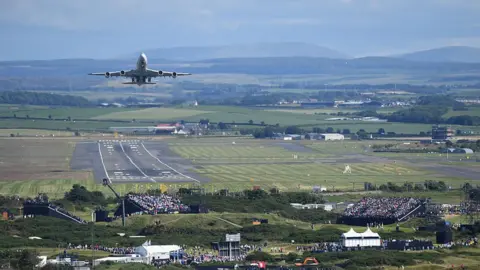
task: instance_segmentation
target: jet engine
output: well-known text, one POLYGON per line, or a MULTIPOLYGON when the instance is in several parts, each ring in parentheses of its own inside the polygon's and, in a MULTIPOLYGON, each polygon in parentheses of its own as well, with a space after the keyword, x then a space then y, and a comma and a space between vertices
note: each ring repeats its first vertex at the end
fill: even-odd
POLYGON ((158 74, 161 75, 164 73, 162 71, 158 71, 158 74))
POLYGON ((122 75, 125 75, 125 71, 121 70, 123 71, 120 71, 121 76, 122 75))
POLYGON ((106 72, 105 75, 106 78, 109 78, 110 77, 110 73, 108 72, 106 72))
POLYGON ((173 71, 172 76, 174 79, 177 75, 177 73, 175 72, 174 73, 173 71))

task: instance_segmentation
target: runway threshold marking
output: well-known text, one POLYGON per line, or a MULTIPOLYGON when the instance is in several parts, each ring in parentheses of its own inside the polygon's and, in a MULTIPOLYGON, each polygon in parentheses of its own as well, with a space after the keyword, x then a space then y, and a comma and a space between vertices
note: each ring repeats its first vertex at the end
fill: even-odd
POLYGON ((101 161, 105 174, 107 179, 111 179, 110 178, 108 174, 107 170, 104 163, 103 156, 101 151, 101 147, 99 142, 98 144, 98 148, 101 161))
POLYGON ((183 174, 176 170, 170 166, 163 162, 151 153, 145 146, 142 141, 141 145, 146 152, 152 157, 158 161, 158 162, 171 169, 171 170, 184 177, 192 180, 198 182, 196 183, 200 183, 200 181, 189 176, 183 174))
POLYGON ((151 177, 150 177, 138 167, 128 155, 125 151, 123 146, 122 142, 119 142, 121 148, 126 157, 129 159, 130 163, 136 167, 139 172, 140 172, 146 177, 153 182, 156 182, 156 180, 155 180, 151 177))

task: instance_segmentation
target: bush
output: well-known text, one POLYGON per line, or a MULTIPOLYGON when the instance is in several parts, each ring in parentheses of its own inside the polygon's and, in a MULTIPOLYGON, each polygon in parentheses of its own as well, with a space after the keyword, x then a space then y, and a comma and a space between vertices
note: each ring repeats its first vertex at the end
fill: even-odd
MULTIPOLYGON (((230 194, 227 196, 220 191, 218 195, 186 195, 182 197, 182 201, 187 204, 196 204, 201 201, 206 207, 212 211, 219 212, 244 213, 255 213, 274 212, 283 217, 291 219, 314 223, 319 223, 337 219, 337 214, 325 211, 322 209, 301 210, 293 208, 289 203, 300 203, 304 204, 313 203, 324 203, 323 197, 319 195, 304 192, 280 193, 276 193, 270 194, 262 190, 247 190, 242 193, 230 194)), ((191 194, 184 190, 182 194, 191 194)))

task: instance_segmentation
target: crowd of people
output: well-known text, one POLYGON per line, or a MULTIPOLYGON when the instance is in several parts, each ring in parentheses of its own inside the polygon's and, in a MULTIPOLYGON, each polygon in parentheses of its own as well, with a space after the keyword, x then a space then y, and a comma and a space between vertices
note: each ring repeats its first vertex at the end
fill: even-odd
POLYGON ((133 202, 139 206, 143 209, 142 213, 146 213, 151 214, 172 213, 177 212, 186 213, 190 212, 189 206, 183 204, 178 198, 165 194, 156 195, 140 194, 128 194, 127 199, 133 202))
POLYGON ((87 245, 89 244, 81 245, 74 245, 70 243, 66 246, 68 250, 88 250, 103 251, 111 253, 117 255, 121 255, 134 254, 135 252, 135 247, 111 247, 100 245, 87 245))
POLYGON ((386 219, 396 219, 396 220, 405 216, 417 207, 422 203, 420 199, 414 198, 383 197, 382 198, 364 197, 357 203, 352 206, 345 209, 343 215, 347 217, 371 218, 386 219))

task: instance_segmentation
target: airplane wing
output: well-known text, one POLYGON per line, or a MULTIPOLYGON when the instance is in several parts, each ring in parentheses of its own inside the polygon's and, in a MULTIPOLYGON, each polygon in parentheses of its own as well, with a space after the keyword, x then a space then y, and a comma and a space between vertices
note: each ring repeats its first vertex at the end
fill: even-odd
POLYGON ((127 71, 123 71, 123 70, 121 71, 106 72, 102 73, 89 73, 88 75, 102 76, 109 77, 130 77, 132 76, 132 72, 131 70, 127 71))
POLYGON ((176 72, 164 71, 158 70, 148 69, 148 76, 151 77, 173 77, 182 76, 193 75, 190 73, 182 73, 176 72))

